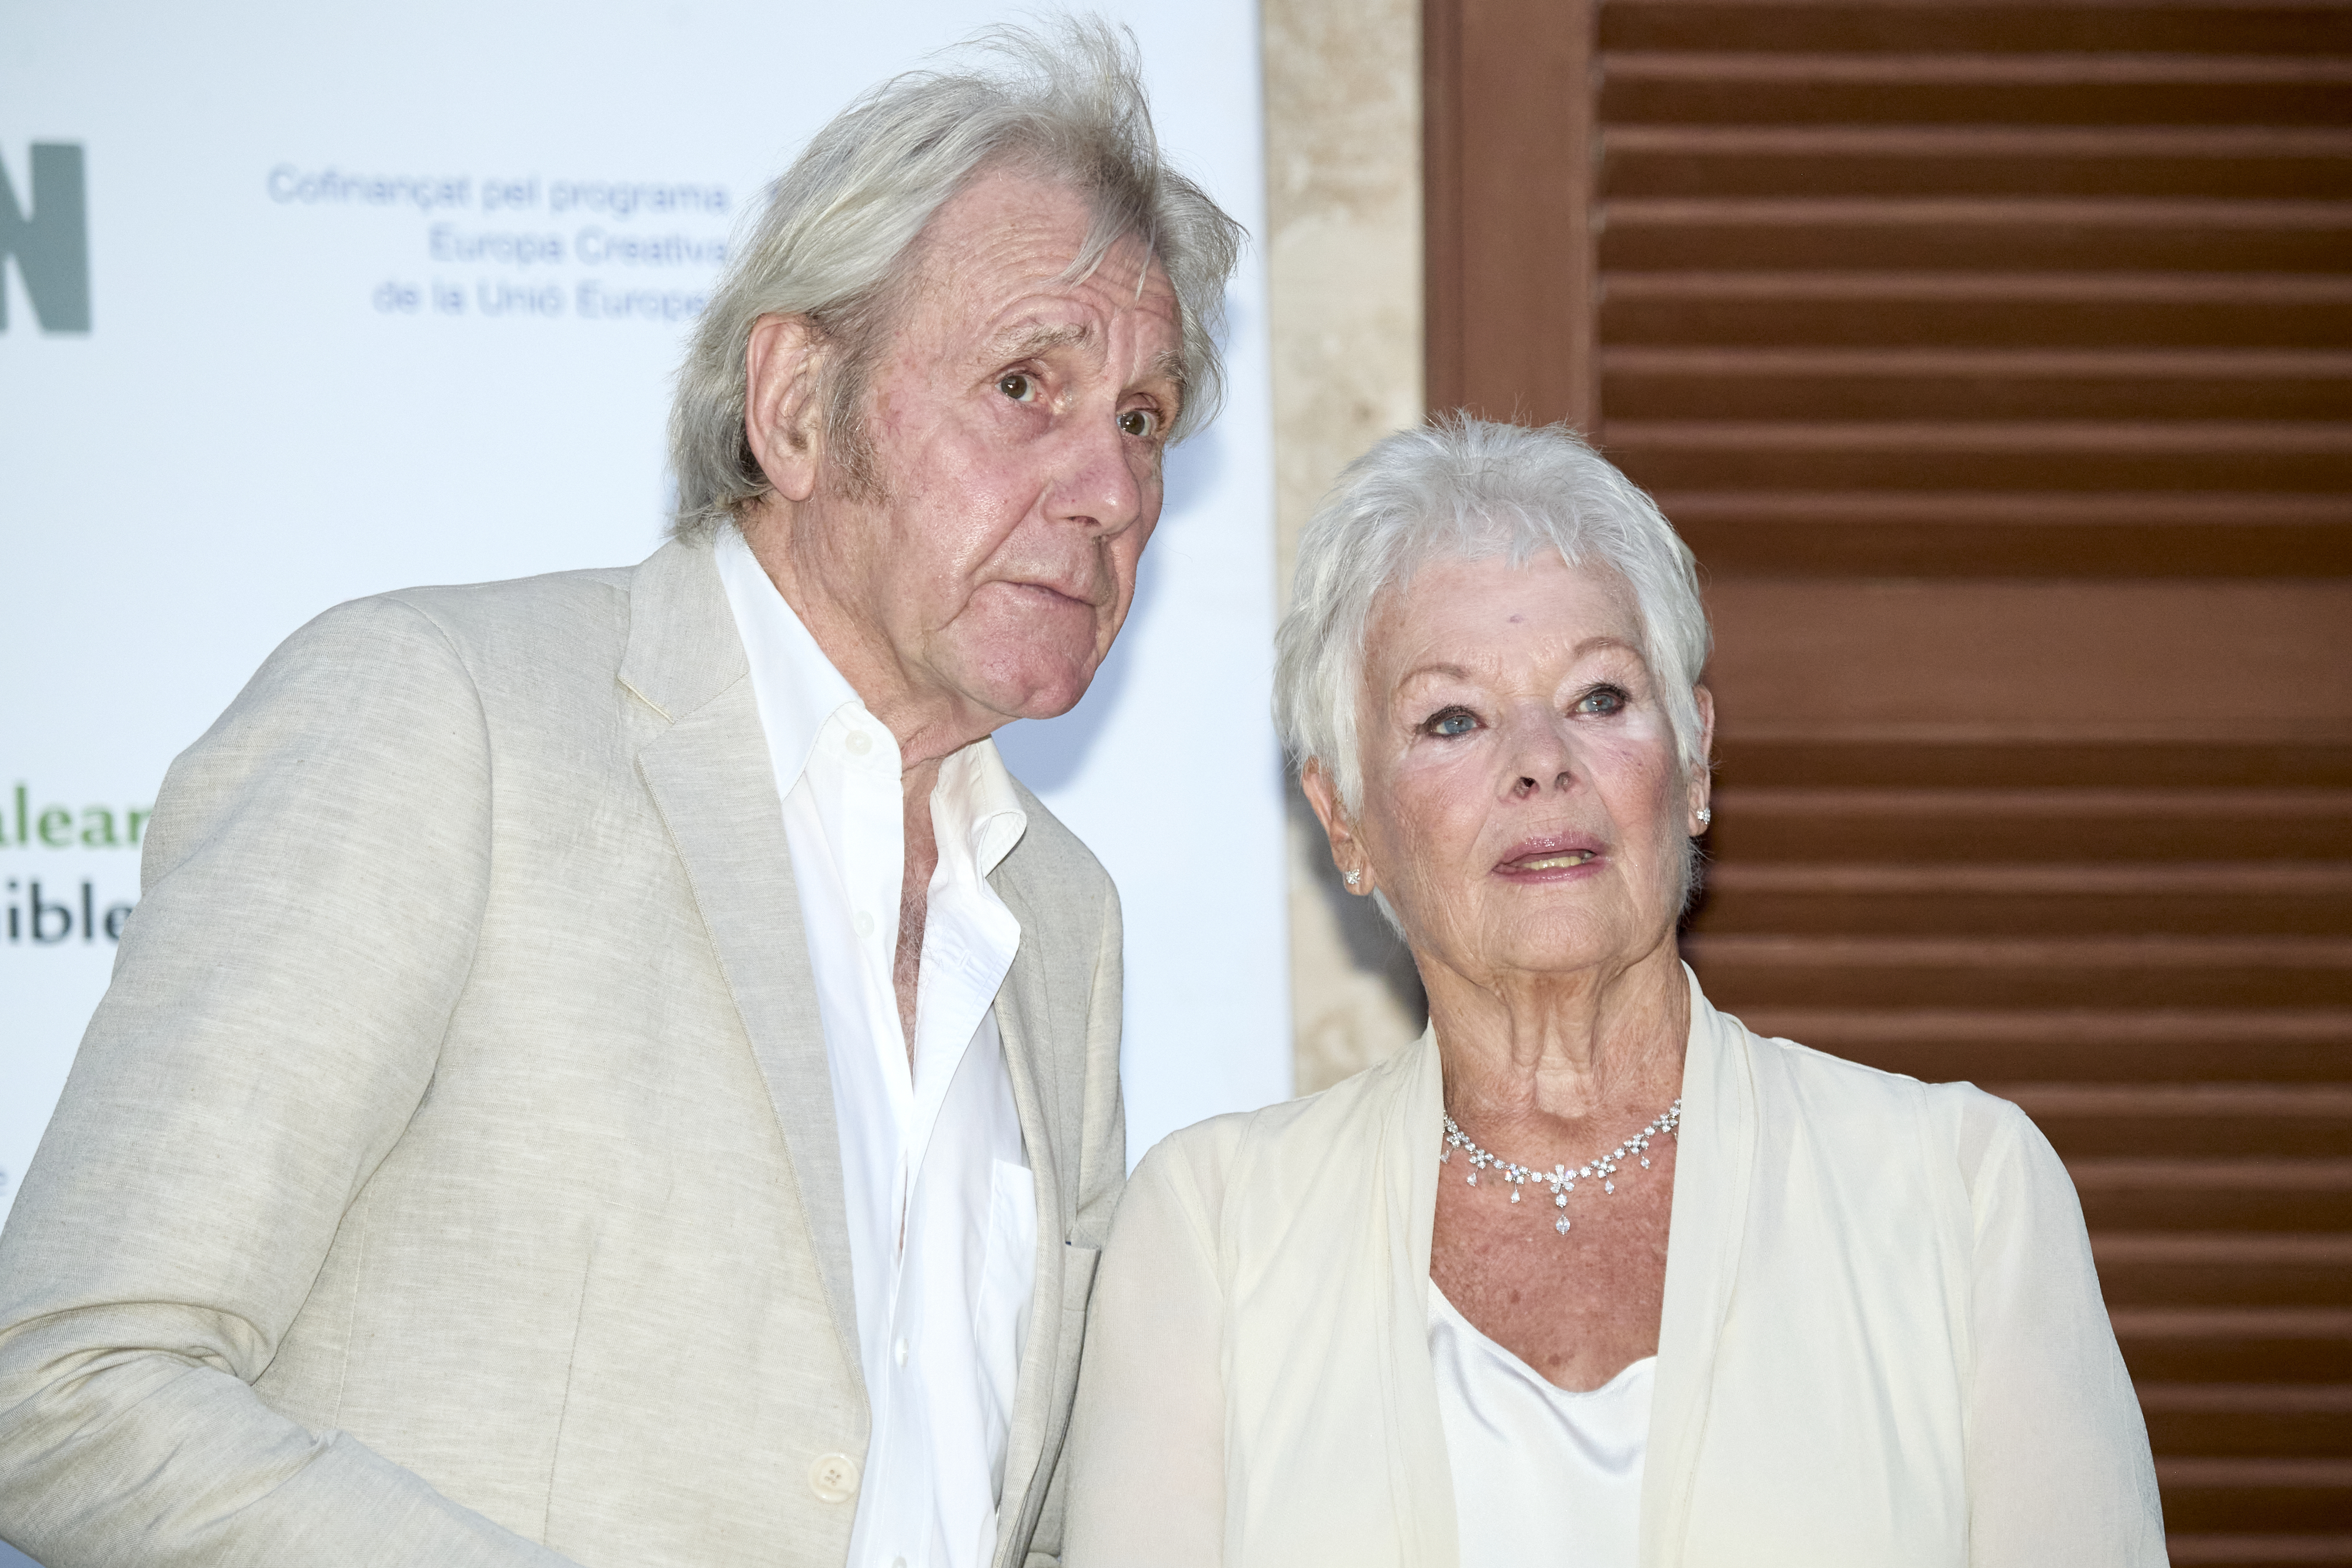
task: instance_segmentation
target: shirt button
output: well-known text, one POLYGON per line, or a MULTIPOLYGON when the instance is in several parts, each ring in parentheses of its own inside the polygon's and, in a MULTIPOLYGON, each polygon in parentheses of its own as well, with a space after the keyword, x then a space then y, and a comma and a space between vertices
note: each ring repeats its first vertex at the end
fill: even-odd
POLYGON ((907 1364, 909 1354, 909 1343, 906 1338, 902 1337, 896 1342, 894 1354, 897 1364, 902 1368, 907 1364))
POLYGON ((852 729, 845 739, 845 747, 853 756, 866 756, 872 748, 873 743, 871 737, 864 731, 852 729))
POLYGON ((820 1456, 813 1464, 808 1474, 811 1490, 819 1500, 828 1503, 846 1502, 855 1495, 858 1486, 859 1469, 857 1463, 846 1455, 830 1453, 820 1456))
POLYGON ((875 922, 870 913, 859 912, 855 918, 855 929, 859 936, 870 936, 875 931, 875 922))
POLYGON ((908 1568, 908 1560, 902 1556, 893 1559, 891 1568, 908 1568))

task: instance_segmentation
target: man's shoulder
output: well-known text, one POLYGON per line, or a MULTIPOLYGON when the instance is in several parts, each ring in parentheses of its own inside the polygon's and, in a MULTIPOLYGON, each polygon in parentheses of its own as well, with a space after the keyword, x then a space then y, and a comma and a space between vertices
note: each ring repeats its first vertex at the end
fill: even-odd
POLYGON ((467 584, 418 586, 392 591, 339 607, 330 615, 359 613, 382 606, 399 605, 422 617, 462 652, 493 649, 510 653, 520 643, 542 640, 580 652, 580 639, 607 629, 625 634, 628 599, 635 569, 624 567, 580 570, 467 584))
POLYGON ((1055 898, 1085 898, 1089 908, 1116 894, 1109 875, 1091 850, 1028 789, 1016 779, 1012 781, 1027 820, 1022 840, 1003 864, 1006 874, 1041 894, 1055 898))

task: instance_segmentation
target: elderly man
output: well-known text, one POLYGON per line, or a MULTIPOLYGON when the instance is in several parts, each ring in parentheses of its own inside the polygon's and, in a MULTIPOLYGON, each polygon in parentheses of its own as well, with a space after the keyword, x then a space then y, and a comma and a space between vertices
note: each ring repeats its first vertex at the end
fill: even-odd
POLYGON ((147 842, 146 895, 0 1249, 0 1534, 47 1563, 980 1565, 1051 1560, 1059 1541, 1058 1463, 1097 1253, 1125 1172, 1118 1083, 1119 926, 1112 885, 1085 849, 1003 771, 990 732, 1075 704, 1118 632, 1160 503, 1163 446, 1202 417, 1217 376, 1211 333, 1238 231, 1200 192, 1160 165, 1133 58, 1100 26, 1067 26, 1051 41, 1005 33, 945 70, 891 81, 826 128, 785 176, 698 329, 673 417, 677 537, 636 569, 390 594, 333 610, 291 638, 167 779, 147 842))

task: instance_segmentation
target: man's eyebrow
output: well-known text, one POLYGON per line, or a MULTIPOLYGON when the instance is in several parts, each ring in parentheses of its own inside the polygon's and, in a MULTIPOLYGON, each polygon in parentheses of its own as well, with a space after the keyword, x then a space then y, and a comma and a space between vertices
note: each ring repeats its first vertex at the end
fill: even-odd
MULTIPOLYGON (((1039 356, 1058 349, 1088 346, 1097 340, 1093 324, 1081 322, 1050 326, 1032 322, 1001 336, 994 341, 992 358, 1015 359, 1039 356)), ((1191 382, 1187 360, 1181 350, 1171 349, 1156 353, 1147 367, 1146 375, 1172 384, 1177 407, 1181 407, 1190 391, 1191 382)))
POLYGON ((1032 323, 1009 332, 997 340, 996 346, 1001 356, 1019 358, 1040 354, 1057 349, 1086 345, 1093 340, 1096 332, 1090 323, 1071 323, 1053 327, 1032 323))
POLYGON ((1153 358, 1149 372, 1173 383, 1180 404, 1190 391, 1190 378, 1187 361, 1181 350, 1164 350, 1153 358))

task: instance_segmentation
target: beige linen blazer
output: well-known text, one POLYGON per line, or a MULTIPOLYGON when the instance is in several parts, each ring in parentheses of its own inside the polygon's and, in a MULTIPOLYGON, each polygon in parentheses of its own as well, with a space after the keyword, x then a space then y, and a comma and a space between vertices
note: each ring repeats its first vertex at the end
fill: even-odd
MULTIPOLYGON (((2101 1301, 2079 1207, 2063 1166, 2022 1113, 1967 1085, 1926 1085, 1755 1035, 1709 1007, 1694 982, 1665 1285, 1640 1524, 1642 1568, 2072 1568, 2166 1561, 2146 1431, 2101 1301)), ((1427 1337, 1429 1270, 1443 1107, 1438 1051, 1427 1036, 1402 1054, 1314 1098, 1196 1125, 1155 1147, 1130 1181, 1103 1267, 1070 1448, 1071 1568, 1456 1564, 1457 1520, 1427 1337)))
MULTIPOLYGON (((339 607, 294 635, 167 778, 145 845, 144 896, 0 1246, 0 1536, 53 1568, 103 1564, 585 1565, 772 1568, 844 1562, 866 1436, 833 1097, 778 797, 738 637, 707 549, 672 543, 637 568, 394 593, 339 607)), ((1026 792, 1027 834, 991 879, 1024 931, 996 1009, 1039 1205, 1034 1305, 1012 1423, 996 1564, 1049 1562, 1059 1542, 1058 1468, 1095 1264, 1125 1172, 1119 1102, 1120 926, 1113 886, 1087 850, 1026 792)))

